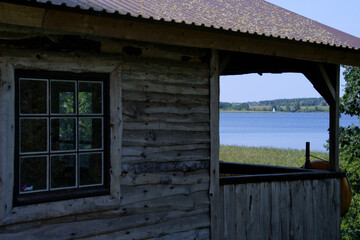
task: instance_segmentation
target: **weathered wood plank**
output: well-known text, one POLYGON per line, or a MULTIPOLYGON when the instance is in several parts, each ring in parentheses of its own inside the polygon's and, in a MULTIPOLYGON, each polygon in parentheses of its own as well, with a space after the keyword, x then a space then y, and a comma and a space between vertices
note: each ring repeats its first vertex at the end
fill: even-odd
POLYGON ((313 199, 312 184, 310 180, 306 180, 308 181, 304 181, 303 186, 304 184, 304 207, 303 205, 304 213, 304 224, 303 239, 312 239, 314 230, 313 227, 313 223, 315 219, 313 215, 313 199))
MULTIPOLYGON (((222 208, 217 212, 218 214, 215 219, 216 220, 218 224, 215 224, 211 223, 211 233, 212 239, 220 239, 224 238, 225 226, 225 219, 226 217, 224 209, 225 202, 226 200, 224 196, 224 186, 220 186, 219 188, 218 201, 218 206, 222 208), (212 228, 214 227, 215 229, 212 228)), ((212 205, 209 206, 211 206, 210 210, 211 214, 211 219, 212 217, 213 219, 214 210, 216 209, 212 209, 212 205)), ((210 197, 210 203, 211 201, 211 195, 210 197)), ((212 219, 210 220, 213 221, 212 219)))
POLYGON ((136 112, 136 116, 134 115, 123 115, 123 120, 126 122, 160 122, 181 123, 206 123, 210 122, 208 113, 189 113, 185 114, 171 113, 154 113, 148 114, 140 112, 136 112))
POLYGON ((15 112, 14 108, 15 104, 15 99, 14 95, 15 89, 14 70, 10 64, 4 58, 0 58, 0 129, 0 202, 0 219, 6 216, 12 210, 12 203, 14 175, 14 164, 12 160, 14 159, 15 126, 15 112))
POLYGON ((122 157, 131 156, 139 156, 152 154, 165 153, 171 151, 177 151, 205 149, 209 149, 210 145, 205 143, 206 144, 199 144, 183 145, 163 146, 149 147, 145 147, 139 146, 141 147, 135 146, 124 146, 122 149, 122 157))
POLYGON ((148 239, 151 240, 178 240, 191 239, 202 240, 206 240, 210 239, 210 232, 208 228, 204 229, 189 231, 171 234, 164 236, 148 239))
POLYGON ((149 81, 156 82, 160 82, 164 84, 182 84, 191 86, 195 85, 209 85, 209 81, 208 77, 200 76, 193 74, 187 70, 182 69, 182 71, 168 73, 166 72, 158 71, 157 68, 153 69, 147 69, 154 72, 150 72, 142 68, 137 71, 128 71, 123 74, 123 78, 127 80, 125 81, 131 82, 138 81, 136 82, 142 81, 144 82, 149 81))
POLYGON ((174 172, 146 173, 140 174, 128 173, 122 175, 121 182, 122 186, 129 186, 155 184, 196 184, 209 182, 209 171, 204 169, 196 171, 192 172, 192 174, 188 174, 180 172, 174 172))
POLYGON ((122 157, 122 163, 131 163, 136 164, 134 163, 155 162, 167 162, 186 161, 190 161, 209 160, 210 158, 209 153, 209 149, 198 149, 194 150, 172 151, 167 152, 148 154, 141 154, 140 156, 136 156, 122 157))
POLYGON ((149 92, 135 91, 131 91, 127 90, 122 93, 122 96, 125 102, 126 101, 132 102, 132 101, 152 103, 173 103, 171 104, 177 103, 195 105, 208 105, 209 103, 209 96, 195 94, 193 95, 173 94, 167 93, 149 92))
POLYGON ((212 50, 211 54, 210 67, 209 71, 210 71, 209 79, 210 83, 210 135, 211 139, 210 158, 210 187, 209 191, 211 206, 211 239, 220 239, 220 233, 216 231, 218 225, 223 224, 219 221, 223 220, 223 217, 220 217, 220 208, 218 199, 219 197, 219 147, 220 142, 219 137, 219 98, 220 94, 219 83, 219 52, 216 50, 212 50))
POLYGON ((155 103, 137 102, 133 102, 123 101, 123 115, 134 116, 149 114, 159 113, 163 113, 184 114, 182 115, 191 114, 197 114, 202 113, 209 114, 209 106, 203 105, 192 105, 164 103, 155 103))
POLYGON ((281 183, 277 182, 272 182, 271 185, 271 220, 270 218, 271 223, 270 225, 271 235, 270 239, 274 239, 279 238, 280 240, 281 228, 281 215, 282 213, 280 209, 282 204, 281 197, 281 183))
POLYGON ((235 194, 236 192, 236 197, 235 202, 236 200, 236 205, 234 211, 236 210, 236 219, 235 217, 236 225, 236 235, 237 239, 246 239, 246 221, 248 221, 247 216, 247 208, 246 203, 247 197, 246 192, 247 194, 247 184, 238 184, 240 185, 236 185, 235 194))
POLYGON ((236 210, 235 205, 236 207, 235 201, 236 201, 234 185, 225 185, 224 187, 223 185, 224 191, 224 207, 223 205, 224 213, 224 239, 230 240, 232 239, 236 239, 236 225, 237 227, 236 218, 236 210))
POLYGON ((127 130, 165 130, 186 131, 191 131, 195 132, 206 131, 208 132, 210 128, 208 123, 194 123, 196 122, 188 123, 183 123, 163 122, 125 122, 124 125, 124 129, 127 130))
POLYGON ((248 208, 249 208, 248 215, 248 219, 246 227, 247 233, 247 239, 258 239, 260 228, 259 224, 261 215, 260 212, 260 184, 258 183, 251 183, 253 184, 249 184, 247 195, 249 199, 248 208))
POLYGON ((281 234, 281 239, 290 239, 290 195, 289 182, 280 182, 281 200, 280 210, 281 234))
POLYGON ((123 163, 122 166, 122 174, 132 173, 139 174, 145 173, 168 172, 177 172, 175 171, 182 172, 188 174, 192 174, 192 172, 201 169, 208 169, 209 167, 209 162, 208 160, 206 161, 196 161, 174 162, 170 162, 160 163, 154 162, 134 164, 127 163, 123 163))
POLYGON ((129 91, 133 91, 154 92, 163 93, 180 94, 187 95, 185 94, 193 95, 197 94, 198 95, 209 95, 209 88, 205 85, 189 87, 190 86, 180 86, 173 84, 165 84, 160 82, 140 81, 142 82, 130 81, 124 81, 122 85, 123 89, 129 91))
POLYGON ((200 213, 195 216, 184 217, 180 218, 181 217, 174 218, 170 220, 165 221, 161 221, 161 223, 154 225, 141 227, 102 235, 89 238, 89 240, 94 239, 105 239, 103 240, 112 239, 125 239, 123 240, 132 239, 146 239, 153 238, 158 239, 158 238, 171 233, 179 233, 183 232, 185 236, 187 231, 190 231, 194 229, 200 229, 209 228, 210 223, 208 214, 200 214, 200 213))
MULTIPOLYGON (((208 208, 203 208, 188 212, 175 211, 155 213, 149 213, 137 215, 126 216, 119 218, 98 219, 82 221, 76 221, 64 223, 50 224, 44 224, 40 225, 36 228, 27 229, 23 231, 19 229, 16 231, 9 231, 1 235, 5 239, 55 239, 53 240, 62 239, 73 239, 99 235, 123 230, 126 237, 125 232, 135 228, 140 228, 146 226, 150 228, 159 225, 167 225, 168 222, 175 222, 179 219, 190 219, 198 217, 196 216, 201 216, 197 223, 191 222, 205 228, 209 223, 208 208), (208 218, 201 217, 206 215, 208 218)), ((175 232, 165 228, 157 230, 170 233, 175 232)), ((190 226, 185 224, 187 230, 194 230, 190 226)), ((180 228, 183 226, 173 226, 173 228, 180 228)))
POLYGON ((111 73, 110 80, 110 137, 111 141, 110 148, 110 161, 111 165, 110 178, 111 183, 110 186, 110 192, 115 198, 120 199, 120 188, 121 186, 120 181, 121 163, 120 158, 121 160, 122 135, 123 128, 122 113, 122 99, 121 76, 121 69, 119 66, 115 71, 111 73))
POLYGON ((272 212, 271 205, 271 197, 270 193, 271 185, 272 184, 265 182, 259 184, 260 195, 259 200, 259 215, 260 213, 259 220, 259 228, 258 239, 270 239, 271 237, 271 232, 270 234, 271 226, 271 216, 272 212))
POLYGON ((130 187, 131 186, 123 186, 121 190, 123 194, 121 194, 121 204, 127 204, 139 201, 139 199, 146 200, 159 198, 174 195, 183 194, 187 195, 193 192, 207 190, 208 190, 209 183, 200 183, 202 184, 190 185, 174 185, 176 184, 168 185, 146 185, 130 187))
POLYGON ((125 64, 124 62, 123 69, 124 73, 132 73, 136 72, 141 73, 157 73, 174 74, 185 73, 190 76, 191 75, 201 77, 208 78, 209 74, 209 69, 207 63, 193 63, 177 61, 174 61, 155 59, 128 58, 125 64))
POLYGON ((27 26, 36 27, 41 27, 43 22, 43 18, 45 13, 45 10, 40 8, 36 8, 27 6, 18 5, 16 8, 16 14, 15 14, 11 5, 3 3, 0 3, 1 14, 0 15, 0 22, 5 22, 9 24, 22 25, 25 21, 27 26))
POLYGON ((137 131, 123 130, 123 146, 148 146, 171 145, 178 145, 191 144, 210 143, 210 137, 208 132, 189 132, 177 131, 155 130, 141 130, 137 131))

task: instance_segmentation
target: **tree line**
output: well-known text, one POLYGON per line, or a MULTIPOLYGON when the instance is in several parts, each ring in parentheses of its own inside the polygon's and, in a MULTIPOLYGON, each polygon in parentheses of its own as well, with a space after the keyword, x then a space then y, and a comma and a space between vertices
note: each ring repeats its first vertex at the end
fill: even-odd
POLYGON ((221 111, 269 111, 292 112, 324 112, 328 111, 328 105, 322 96, 318 98, 303 98, 283 99, 279 99, 263 101, 258 101, 238 103, 220 102, 219 107, 221 111))

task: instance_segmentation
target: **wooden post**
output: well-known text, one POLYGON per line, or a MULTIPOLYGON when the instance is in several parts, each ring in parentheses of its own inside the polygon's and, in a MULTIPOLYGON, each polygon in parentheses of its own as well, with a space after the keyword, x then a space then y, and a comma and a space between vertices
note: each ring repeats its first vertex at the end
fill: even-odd
POLYGON ((339 115, 340 117, 339 110, 339 81, 340 67, 341 66, 337 65, 335 67, 335 71, 332 72, 333 76, 330 76, 332 81, 333 87, 335 91, 335 99, 329 104, 330 106, 330 129, 329 144, 330 150, 329 154, 330 162, 330 170, 333 171, 338 171, 339 169, 339 115))
POLYGON ((310 159, 310 142, 306 142, 306 156, 305 167, 306 169, 310 169, 311 168, 310 159))
POLYGON ((219 203, 219 54, 217 50, 212 50, 211 60, 210 65, 210 133, 211 139, 210 148, 211 146, 210 155, 210 187, 209 191, 211 212, 211 239, 220 239, 220 237, 218 229, 221 223, 219 203))

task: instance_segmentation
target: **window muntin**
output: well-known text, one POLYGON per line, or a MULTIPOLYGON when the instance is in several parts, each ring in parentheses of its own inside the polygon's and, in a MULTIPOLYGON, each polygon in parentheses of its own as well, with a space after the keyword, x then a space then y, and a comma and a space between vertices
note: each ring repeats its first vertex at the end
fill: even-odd
MULTIPOLYGON (((62 196, 58 199, 73 198, 70 193, 74 193, 78 197, 85 194, 87 197, 93 188, 96 193, 100 186, 105 195, 104 187, 108 191, 108 176, 104 175, 108 167, 108 157, 105 146, 108 133, 104 128, 108 117, 104 111, 106 100, 104 92, 104 85, 108 78, 108 74, 102 74, 94 79, 89 73, 90 79, 80 74, 71 74, 69 78, 56 78, 52 76, 48 78, 46 76, 33 78, 18 74, 17 83, 17 120, 17 160, 16 164, 17 174, 16 195, 21 199, 31 198, 31 194, 41 196, 41 200, 37 198, 36 202, 42 202, 47 201, 46 194, 63 193, 69 197, 62 196), (75 78, 80 75, 80 79, 75 78)), ((17 202, 21 204, 22 200, 17 202)))

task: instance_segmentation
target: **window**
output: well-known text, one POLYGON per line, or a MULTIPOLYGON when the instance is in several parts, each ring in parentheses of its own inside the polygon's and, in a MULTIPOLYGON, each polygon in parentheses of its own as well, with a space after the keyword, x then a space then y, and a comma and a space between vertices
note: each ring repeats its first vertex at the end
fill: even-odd
POLYGON ((109 194, 109 152, 108 103, 108 87, 109 75, 96 73, 79 74, 63 72, 29 71, 16 71, 16 130, 14 204, 19 205, 82 197, 109 194))

